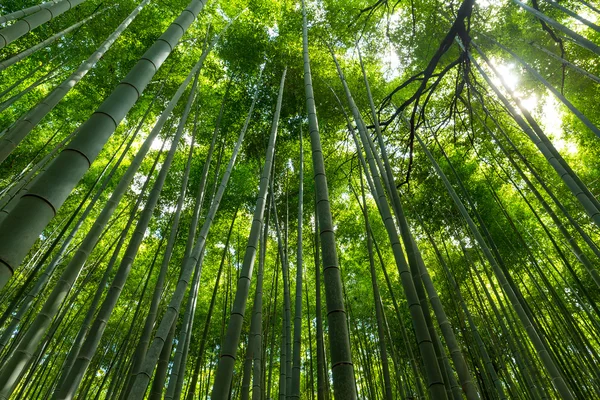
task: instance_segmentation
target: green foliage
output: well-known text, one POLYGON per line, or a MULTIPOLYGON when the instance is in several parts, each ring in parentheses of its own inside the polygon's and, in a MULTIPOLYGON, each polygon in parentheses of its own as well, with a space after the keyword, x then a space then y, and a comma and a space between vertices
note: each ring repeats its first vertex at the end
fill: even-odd
MULTIPOLYGON (((303 362, 312 361, 316 387, 314 228, 314 182, 306 119, 302 51, 302 20, 298 1, 236 1, 208 3, 56 215, 1 295, 4 313, 23 287, 30 290, 41 273, 33 267, 104 170, 150 107, 136 140, 51 278, 48 288, 52 288, 168 101, 202 53, 204 45, 235 19, 206 61, 200 75, 198 95, 143 244, 79 392, 80 398, 115 398, 125 376, 149 306, 179 190, 198 112, 191 172, 182 218, 158 315, 162 317, 179 276, 196 193, 222 101, 225 105, 207 184, 200 226, 242 126, 256 89, 260 94, 240 155, 208 237, 185 380, 190 381, 221 256, 227 254, 207 343, 199 387, 206 391, 219 350, 249 232, 281 71, 288 67, 273 174, 279 221, 287 223, 291 284, 294 288, 299 139, 301 128, 305 139, 304 274, 308 286, 309 306, 302 327, 303 362), (223 248, 234 212, 237 216, 229 248, 223 248)), ((592 243, 599 242, 598 229, 546 159, 523 132, 471 62, 463 61, 431 85, 448 64, 462 55, 459 45, 452 44, 427 84, 428 107, 418 109, 422 123, 418 130, 464 204, 502 265, 571 390, 579 398, 594 398, 598 392, 600 290, 571 244, 575 241, 596 271, 600 265, 597 252, 579 233, 588 234, 592 243), (565 228, 562 232, 533 191, 537 190, 565 228), (540 183, 523 159, 542 177, 540 183), (518 169, 534 183, 529 187, 518 169)), ((361 398, 369 398, 371 390, 383 393, 364 218, 353 191, 360 192, 358 156, 343 113, 351 114, 326 43, 332 45, 364 121, 374 128, 358 57, 360 50, 380 119, 384 121, 419 88, 423 72, 449 29, 461 2, 421 0, 375 3, 362 0, 322 0, 309 2, 309 47, 315 97, 345 293, 358 388, 361 398), (415 80, 392 92, 415 75, 415 80)), ((498 398, 475 335, 475 327, 510 398, 560 398, 490 266, 443 185, 417 143, 412 144, 407 123, 400 116, 384 127, 383 136, 408 222, 482 398, 498 398), (469 311, 475 325, 470 327, 465 311, 469 311), (410 181, 400 186, 411 168, 410 181)), ((529 110, 563 157, 595 196, 600 192, 600 140, 511 56, 486 39, 486 35, 504 44, 530 64, 596 125, 600 125, 599 85, 533 46, 532 42, 560 56, 560 47, 535 18, 512 2, 477 2, 469 21, 471 38, 514 85, 519 99, 510 99, 513 105, 535 99, 529 110)), ((9 190, 23 175, 88 118, 187 4, 184 0, 151 1, 108 52, 0 166, 0 189, 9 190)), ((0 50, 0 59, 9 58, 90 15, 96 8, 109 8, 81 28, 0 73, 0 103, 21 92, 56 67, 58 78, 42 83, 0 114, 0 129, 4 130, 40 101, 98 47, 139 2, 89 0, 0 50)), ((153 162, 163 139, 169 141, 186 104, 182 100, 165 126, 64 304, 56 327, 30 376, 18 388, 25 398, 40 398, 49 393, 110 259, 115 240, 119 237, 153 162)), ((366 195, 372 234, 392 283, 388 288, 377 252, 375 264, 389 334, 387 340, 395 395, 416 396, 424 373, 411 318, 388 238, 373 196, 366 195), (410 364, 414 354, 416 375, 410 364)), ((278 349, 283 293, 279 276, 278 309, 273 313, 275 275, 281 272, 272 217, 264 277, 263 337, 267 371, 274 353, 273 382, 278 382, 278 349)), ((600 73, 599 56, 563 38, 564 58, 598 77, 600 73)), ((598 44, 600 34, 541 1, 539 10, 598 44)), ((599 17, 579 1, 561 1, 562 5, 598 22, 599 17)), ((36 300, 19 327, 25 330, 49 293, 47 288, 36 300)), ((37 3, 25 0, 10 0, 0 3, 2 15, 37 3)), ((243 357, 237 357, 233 393, 238 396, 243 357)), ((311 370, 306 364, 301 377, 310 388, 311 370)), ((247 311, 242 343, 250 329, 247 311)), ((470 49, 479 64, 485 64, 472 45, 470 49)))

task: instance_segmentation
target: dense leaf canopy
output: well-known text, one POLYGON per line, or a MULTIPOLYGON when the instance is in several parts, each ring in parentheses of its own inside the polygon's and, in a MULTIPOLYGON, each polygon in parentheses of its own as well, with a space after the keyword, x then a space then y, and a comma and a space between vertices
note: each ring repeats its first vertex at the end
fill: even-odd
POLYGON ((352 396, 363 399, 422 398, 485 399, 600 398, 600 204, 594 196, 600 194, 600 4, 590 0, 503 0, 309 0, 306 5, 311 82, 307 82, 303 45, 303 3, 297 1, 122 0, 115 2, 86 0, 62 13, 52 12, 71 0, 54 1, 9 21, 1 18, 40 4, 35 0, 3 0, 0 5, 0 36, 6 41, 21 21, 48 14, 53 18, 0 48, 0 242, 0 384, 0 399, 216 398, 232 327, 239 314, 243 321, 226 391, 235 399, 299 398, 306 399, 352 396), (76 82, 72 75, 141 3, 141 11, 76 82), (69 89, 20 140, 14 137, 36 106, 45 104, 64 81, 69 89), (262 176, 274 117, 279 115, 271 177, 262 176), (176 19, 192 6, 201 10, 187 29, 172 23, 176 19), (309 122, 307 85, 313 87, 318 129, 309 122), (145 51, 160 41, 168 56, 161 65, 145 51), (271 179, 264 213, 256 212, 261 184, 271 179), (136 171, 135 157, 154 128, 157 133, 136 171), (323 156, 328 196, 325 202, 316 158, 323 156), (102 211, 117 195, 122 180, 125 191, 111 214, 102 211), (103 215, 108 218, 87 250, 83 247, 103 215), (166 44, 161 34, 185 31, 177 43, 166 44), (322 228, 325 211, 329 203, 334 229, 322 228), (99 141, 98 152, 77 147, 81 141, 99 141), (113 124, 104 141, 101 137, 100 117, 113 124), (187 77, 172 112, 162 113, 187 77), (129 73, 142 60, 153 73, 129 73), (195 90, 191 70, 203 56, 195 90), (110 95, 134 90, 136 98, 126 107, 127 97, 110 95), (287 69, 280 108, 277 103, 283 69, 287 69), (338 362, 346 342, 353 359, 338 362), (89 20, 61 36, 56 34, 91 16, 89 20), (340 389, 348 376, 355 383, 353 390, 340 389), (341 313, 342 329, 334 328, 335 313, 341 313), (300 380, 292 382, 292 366, 300 369, 300 380), (235 146, 241 131, 245 134, 238 154, 235 146), (238 294, 248 276, 249 292, 238 294), (248 245, 254 234, 263 247, 248 245), (226 182, 228 162, 237 156, 226 182), (326 265, 332 253, 340 265, 326 265), (350 364, 347 376, 335 369, 350 364), (261 325, 250 328, 254 314, 261 325), (176 322, 165 323, 171 311, 176 322), (159 349, 153 363, 150 349, 159 349))

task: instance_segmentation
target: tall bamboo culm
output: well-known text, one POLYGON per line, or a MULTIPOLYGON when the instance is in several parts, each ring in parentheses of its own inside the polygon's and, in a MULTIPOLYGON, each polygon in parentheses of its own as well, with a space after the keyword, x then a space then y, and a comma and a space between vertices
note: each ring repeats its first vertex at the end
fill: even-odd
POLYGON ((313 168, 317 200, 317 212, 319 221, 321 250, 326 298, 329 335, 334 392, 335 398, 353 400, 357 398, 356 387, 351 352, 349 331, 346 322, 346 315, 340 270, 337 253, 335 237, 330 207, 327 181, 313 91, 308 44, 308 30, 305 1, 302 5, 303 21, 303 48, 305 93, 311 145, 313 168))

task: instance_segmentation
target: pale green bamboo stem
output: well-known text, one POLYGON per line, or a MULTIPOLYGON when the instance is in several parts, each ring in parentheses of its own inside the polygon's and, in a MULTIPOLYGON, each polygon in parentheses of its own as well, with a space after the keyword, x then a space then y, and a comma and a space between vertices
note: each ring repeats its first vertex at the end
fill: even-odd
POLYGON ((295 312, 294 325, 293 349, 292 360, 293 360, 291 396, 288 396, 293 399, 300 399, 300 382, 301 368, 300 364, 301 360, 301 341, 302 319, 302 287, 303 265, 302 243, 303 211, 303 198, 304 188, 303 184, 304 176, 304 167, 302 126, 300 126, 300 138, 299 171, 299 185, 297 226, 297 249, 296 272, 295 312))

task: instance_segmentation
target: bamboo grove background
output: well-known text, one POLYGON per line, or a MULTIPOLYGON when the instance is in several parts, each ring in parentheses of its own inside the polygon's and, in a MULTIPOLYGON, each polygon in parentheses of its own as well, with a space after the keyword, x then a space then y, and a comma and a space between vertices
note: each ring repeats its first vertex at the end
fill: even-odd
POLYGON ((153 0, 108 2, 98 0, 4 1, 0 5, 0 399, 470 399, 600 399, 600 277, 599 273, 600 175, 600 5, 591 1, 382 0, 256 1, 153 0))

